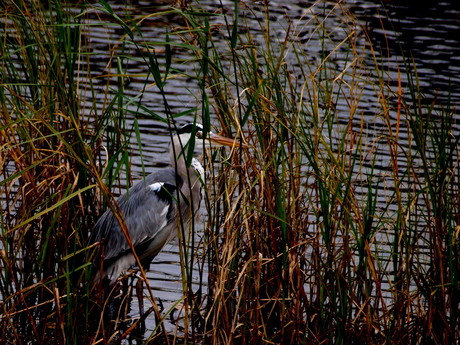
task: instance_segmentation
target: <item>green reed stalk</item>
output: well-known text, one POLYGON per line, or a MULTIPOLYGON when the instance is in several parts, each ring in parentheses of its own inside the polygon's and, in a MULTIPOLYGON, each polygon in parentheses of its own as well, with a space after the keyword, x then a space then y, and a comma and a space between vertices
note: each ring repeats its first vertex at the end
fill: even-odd
POLYGON ((455 120, 452 113, 448 108, 439 112, 431 111, 412 115, 410 123, 417 151, 417 155, 422 161, 423 180, 426 187, 422 189, 420 197, 426 202, 427 211, 426 218, 427 235, 430 242, 428 257, 429 273, 419 286, 422 293, 428 302, 429 315, 427 321, 433 328, 426 329, 427 337, 439 342, 453 342, 458 328, 458 308, 459 302, 457 297, 458 291, 458 244, 455 239, 458 220, 455 216, 455 207, 458 203, 455 186, 457 182, 456 167, 459 139, 453 136, 455 120))

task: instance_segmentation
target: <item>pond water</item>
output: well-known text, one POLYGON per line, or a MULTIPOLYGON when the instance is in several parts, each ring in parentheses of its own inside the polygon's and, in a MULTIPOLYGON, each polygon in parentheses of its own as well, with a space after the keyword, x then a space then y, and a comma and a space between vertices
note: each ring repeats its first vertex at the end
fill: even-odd
MULTIPOLYGON (((418 82, 428 101, 435 100, 444 105, 450 103, 452 108, 458 107, 460 99, 460 6, 456 0, 436 2, 432 1, 406 1, 385 2, 385 7, 378 1, 351 1, 347 3, 351 12, 358 18, 360 25, 356 29, 362 37, 358 39, 364 48, 364 33, 368 34, 373 43, 377 59, 390 69, 385 71, 390 77, 390 82, 397 86, 399 68, 404 84, 408 82, 405 78, 405 68, 413 68, 411 62, 404 64, 404 59, 411 57, 417 66, 418 82), (400 53, 401 49, 405 52, 403 57, 400 53)), ((154 79, 144 80, 149 71, 144 63, 135 64, 133 59, 123 59, 122 55, 114 57, 111 53, 122 37, 123 32, 118 25, 100 25, 101 21, 112 22, 110 18, 95 12, 86 29, 87 43, 96 59, 92 59, 91 72, 100 83, 101 95, 105 92, 106 74, 118 74, 116 58, 120 59, 125 72, 131 75, 124 91, 127 97, 137 97, 142 93, 142 105, 155 113, 164 114, 164 101, 150 84, 154 79)), ((291 22, 299 33, 298 40, 308 42, 308 51, 313 61, 318 61, 323 48, 320 41, 315 42, 312 34, 317 24, 309 15, 311 11, 328 13, 345 5, 339 2, 317 2, 301 0, 286 1, 270 1, 271 30, 272 40, 283 39, 291 22)), ((131 145, 132 173, 134 178, 142 176, 143 172, 162 167, 169 163, 168 145, 169 137, 166 126, 158 121, 145 119, 139 121, 142 149, 142 157, 134 134, 131 145)), ((183 297, 178 246, 173 243, 167 245, 152 263, 148 276, 155 297, 162 300, 165 310, 172 308, 183 297)), ((178 78, 167 83, 168 106, 173 114, 199 106, 199 87, 192 78, 178 78)), ((169 16, 154 16, 143 22, 142 30, 145 41, 163 41, 168 28, 181 25, 180 18, 169 16)), ((374 90, 364 90, 359 106, 367 116, 369 141, 377 136, 383 124, 375 114, 377 99, 374 90)), ((195 75, 196 64, 189 63, 188 52, 178 49, 175 53, 175 67, 191 75, 195 75)), ((251 8, 253 19, 253 36, 262 35, 257 20, 264 17, 262 2, 252 1, 245 4, 251 8)), ((132 1, 130 12, 142 15, 144 7, 151 9, 149 1, 132 1)), ((384 173, 389 161, 388 147, 380 146, 379 165, 384 173)), ((324 21, 328 27, 341 27, 341 15, 332 15, 324 21)), ((121 2, 109 1, 114 11, 123 15, 128 8, 121 2)), ((338 68, 348 63, 343 52, 335 52, 334 59, 338 68)), ((215 1, 200 1, 200 7, 215 8, 215 1)), ((363 49, 364 61, 373 61, 374 57, 367 51, 363 49)), ((232 1, 222 1, 231 14, 234 5, 232 1)), ((154 329, 155 325, 150 319, 146 321, 148 330, 154 329)), ((346 37, 346 32, 337 31, 337 40, 346 37)), ((128 118, 127 128, 131 128, 134 122, 133 118, 128 118)), ((134 50, 126 49, 124 55, 137 54, 134 50)), ((338 102, 337 108, 347 109, 348 105, 338 102)), ((402 127, 400 137, 403 142, 406 134, 402 127)), ((135 101, 127 109, 137 110, 135 101)), ((344 124, 350 120, 345 111, 344 124)), ((107 100, 101 99, 101 109, 107 100)), ((166 328, 175 329, 175 325, 171 324, 166 328)), ((379 192, 379 198, 386 199, 379 192)))
POLYGON ((442 1, 436 2, 424 0, 420 1, 408 0, 389 2, 384 10, 376 1, 374 5, 367 4, 367 6, 351 5, 351 9, 365 24, 371 32, 370 36, 377 47, 382 47, 382 56, 386 56, 390 61, 400 62, 392 65, 401 67, 402 58, 401 54, 402 50, 407 63, 413 70, 411 58, 415 63, 421 88, 428 101, 439 100, 445 105, 450 103, 453 107, 458 105, 460 94, 459 74, 460 68, 460 29, 459 20, 460 4, 455 1, 442 1))

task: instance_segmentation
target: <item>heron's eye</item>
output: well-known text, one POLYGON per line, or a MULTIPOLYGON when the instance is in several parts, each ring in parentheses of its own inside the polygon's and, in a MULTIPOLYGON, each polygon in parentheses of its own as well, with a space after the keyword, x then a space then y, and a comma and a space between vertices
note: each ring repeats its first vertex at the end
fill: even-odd
POLYGON ((201 139, 203 138, 203 132, 201 131, 196 131, 196 136, 201 139))

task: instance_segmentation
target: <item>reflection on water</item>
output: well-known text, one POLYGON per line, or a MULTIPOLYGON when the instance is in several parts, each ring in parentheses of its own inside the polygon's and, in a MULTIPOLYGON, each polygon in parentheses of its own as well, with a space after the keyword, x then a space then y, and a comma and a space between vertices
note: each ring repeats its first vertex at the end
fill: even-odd
POLYGON ((412 69, 412 58, 415 63, 421 89, 427 97, 428 101, 437 100, 446 105, 451 102, 452 107, 458 104, 460 97, 460 29, 459 15, 460 11, 460 2, 453 0, 438 2, 424 0, 420 1, 411 0, 389 1, 383 6, 380 1, 370 1, 363 5, 360 1, 350 3, 352 10, 369 30, 369 34, 372 41, 381 51, 382 56, 394 63, 388 65, 395 70, 399 67, 403 75, 406 68, 412 69), (403 61, 401 50, 407 60, 403 61))

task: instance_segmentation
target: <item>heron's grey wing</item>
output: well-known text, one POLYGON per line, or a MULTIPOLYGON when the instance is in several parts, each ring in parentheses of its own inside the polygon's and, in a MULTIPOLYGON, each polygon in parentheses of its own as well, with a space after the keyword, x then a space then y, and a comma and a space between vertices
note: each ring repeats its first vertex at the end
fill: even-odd
MULTIPOLYGON (((170 239, 174 237, 175 225, 176 204, 175 199, 177 184, 182 185, 181 179, 176 176, 174 169, 164 169, 148 176, 144 180, 139 182, 117 200, 119 206, 122 212, 134 247, 140 258, 153 258, 170 239)), ((104 257, 106 261, 113 261, 131 251, 118 223, 111 210, 107 210, 99 220, 93 230, 89 241, 93 243, 104 239, 104 257)))

